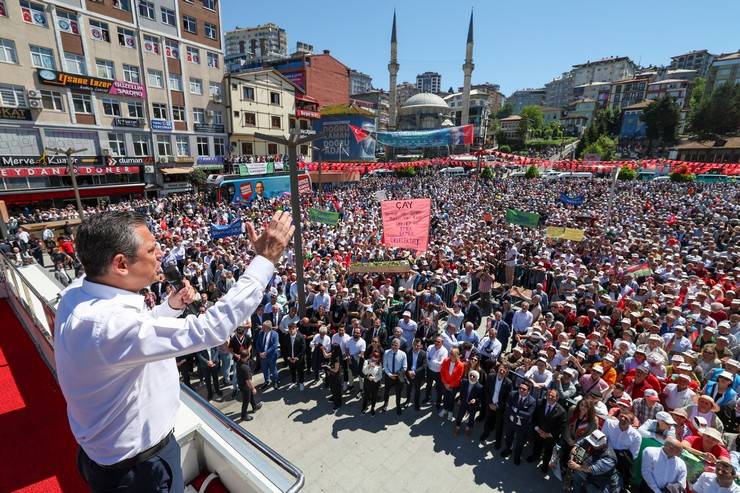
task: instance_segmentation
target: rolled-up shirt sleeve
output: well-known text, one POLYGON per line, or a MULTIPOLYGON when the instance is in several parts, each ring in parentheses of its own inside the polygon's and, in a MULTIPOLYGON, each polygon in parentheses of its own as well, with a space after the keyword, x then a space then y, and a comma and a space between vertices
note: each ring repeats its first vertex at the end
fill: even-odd
POLYGON ((228 340, 233 330, 252 314, 262 300, 263 292, 274 272, 274 265, 264 257, 257 256, 252 261, 238 281, 224 296, 204 313, 197 316, 191 314, 185 318, 174 318, 182 312, 162 305, 151 312, 137 312, 125 306, 118 313, 112 313, 104 323, 99 324, 94 333, 97 342, 106 342, 97 346, 103 361, 110 365, 133 366, 186 354, 219 345, 228 340))

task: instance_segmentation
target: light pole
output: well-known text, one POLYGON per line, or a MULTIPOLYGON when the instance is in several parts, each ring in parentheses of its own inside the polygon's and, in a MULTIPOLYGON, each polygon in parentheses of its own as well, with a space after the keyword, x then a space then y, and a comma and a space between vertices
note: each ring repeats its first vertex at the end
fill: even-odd
POLYGON ((294 245, 297 281, 298 285, 298 312, 302 318, 305 314, 306 308, 305 304, 306 300, 305 288, 304 261, 302 239, 302 218, 299 191, 297 154, 298 146, 309 143, 320 138, 326 138, 325 134, 318 134, 313 130, 290 129, 289 138, 259 133, 255 133, 255 137, 272 143, 286 146, 288 150, 288 163, 290 176, 291 198, 291 211, 293 215, 294 231, 294 245))
POLYGON ((608 233, 608 229, 610 225, 610 221, 612 213, 613 202, 616 185, 621 168, 615 165, 615 170, 613 176, 608 199, 608 209, 607 213, 605 229, 604 234, 608 233))
POLYGON ((70 147, 66 149, 56 148, 47 148, 44 150, 57 154, 64 154, 66 157, 66 161, 68 172, 71 178, 74 193, 79 216, 80 220, 84 219, 84 214, 81 201, 78 184, 77 185, 76 174, 73 167, 71 155, 81 153, 87 151, 87 149, 74 149, 70 147))
POLYGON ((323 193, 322 170, 322 148, 312 145, 312 149, 318 153, 317 163, 318 171, 318 179, 319 201, 323 207, 323 193))

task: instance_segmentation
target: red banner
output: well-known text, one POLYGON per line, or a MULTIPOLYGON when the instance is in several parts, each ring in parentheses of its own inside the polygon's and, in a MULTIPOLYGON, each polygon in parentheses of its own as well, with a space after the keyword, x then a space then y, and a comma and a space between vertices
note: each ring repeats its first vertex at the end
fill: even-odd
MULTIPOLYGON (((0 168, 0 177, 6 178, 25 177, 62 176, 68 175, 68 167, 59 166, 57 167, 5 168, 0 168)), ((74 168, 77 175, 94 175, 117 174, 139 174, 140 166, 124 166, 104 167, 78 166, 74 168)))

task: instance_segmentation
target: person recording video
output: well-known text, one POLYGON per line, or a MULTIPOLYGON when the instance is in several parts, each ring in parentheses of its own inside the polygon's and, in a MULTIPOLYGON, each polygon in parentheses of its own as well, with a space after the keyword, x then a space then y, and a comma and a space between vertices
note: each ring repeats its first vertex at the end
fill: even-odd
POLYGON ((236 326, 248 319, 262 299, 263 293, 293 232, 290 213, 277 212, 265 230, 258 236, 251 224, 247 224, 248 235, 256 255, 235 286, 203 314, 178 318, 197 295, 188 280, 182 280, 183 287, 149 311, 139 291, 155 282, 162 271, 162 251, 148 228, 145 217, 136 213, 117 211, 91 215, 77 229, 76 248, 87 277, 76 280, 64 291, 57 311, 54 344, 58 381, 67 402, 70 427, 79 445, 78 462, 80 473, 93 491, 157 491, 180 492, 184 490, 179 446, 173 435, 180 390, 176 357, 217 346, 227 340, 236 326))

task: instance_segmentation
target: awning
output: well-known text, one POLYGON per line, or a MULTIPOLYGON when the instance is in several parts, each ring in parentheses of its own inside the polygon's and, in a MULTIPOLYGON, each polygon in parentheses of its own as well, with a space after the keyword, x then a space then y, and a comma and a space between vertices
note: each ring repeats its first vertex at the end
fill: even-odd
POLYGON ((302 101, 314 103, 318 104, 318 101, 314 98, 310 96, 306 95, 296 94, 295 99, 302 101))
POLYGON ((196 164, 194 169, 213 170, 221 170, 225 167, 224 166, 223 164, 196 164))
POLYGON ((160 168, 160 172, 163 174, 168 175, 185 174, 189 174, 193 169, 192 167, 183 167, 181 168, 160 168))

